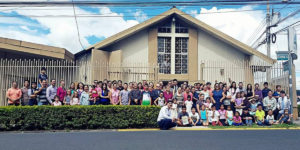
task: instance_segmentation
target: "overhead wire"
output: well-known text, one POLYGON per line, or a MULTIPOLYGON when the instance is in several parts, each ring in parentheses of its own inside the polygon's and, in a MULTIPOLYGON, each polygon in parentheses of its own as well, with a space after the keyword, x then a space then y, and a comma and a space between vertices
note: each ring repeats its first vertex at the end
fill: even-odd
MULTIPOLYGON (((86 49, 83 47, 82 41, 81 43, 80 33, 79 29, 78 24, 76 13, 75 7, 73 3, 73 8, 74 17, 76 25, 77 32, 78 40, 82 49, 86 49)), ((73 2, 73 0, 71 1, 73 2)))

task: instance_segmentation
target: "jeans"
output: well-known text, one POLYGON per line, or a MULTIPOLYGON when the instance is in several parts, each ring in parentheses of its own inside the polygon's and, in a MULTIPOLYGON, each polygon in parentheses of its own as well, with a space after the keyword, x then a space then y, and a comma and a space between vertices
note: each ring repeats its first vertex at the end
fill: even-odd
POLYGON ((258 120, 257 123, 257 125, 262 126, 264 125, 264 122, 258 120))
POLYGON ((232 125, 237 126, 242 126, 244 124, 240 123, 236 123, 234 121, 232 125))
POLYGON ((161 130, 167 130, 171 128, 176 126, 176 124, 174 121, 173 123, 171 119, 163 119, 159 121, 158 124, 161 130))
POLYGON ((45 102, 38 102, 38 106, 47 105, 49 105, 49 102, 47 101, 45 102))
POLYGON ((249 120, 246 119, 245 121, 246 125, 247 125, 251 126, 253 122, 252 121, 251 119, 249 120))

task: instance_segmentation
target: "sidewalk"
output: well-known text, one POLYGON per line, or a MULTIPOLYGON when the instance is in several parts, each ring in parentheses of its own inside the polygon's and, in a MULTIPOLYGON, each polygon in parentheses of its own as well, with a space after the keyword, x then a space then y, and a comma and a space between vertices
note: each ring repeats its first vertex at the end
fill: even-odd
POLYGON ((294 124, 299 125, 300 125, 300 118, 299 116, 298 120, 294 120, 294 124))

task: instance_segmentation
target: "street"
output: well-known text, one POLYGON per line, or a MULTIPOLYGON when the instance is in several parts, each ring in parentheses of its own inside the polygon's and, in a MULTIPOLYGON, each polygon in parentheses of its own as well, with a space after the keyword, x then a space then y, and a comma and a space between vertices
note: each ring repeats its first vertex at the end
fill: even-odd
POLYGON ((128 132, 104 131, 98 131, 92 132, 88 131, 74 132, 51 132, 29 133, 23 133, 7 132, 0 133, 0 140, 1 150, 82 150, 95 150, 104 149, 115 150, 126 149, 124 150, 141 149, 145 150, 162 149, 166 150, 183 149, 190 150, 194 149, 229 150, 237 149, 250 150, 256 149, 271 150, 281 149, 292 150, 299 149, 300 134, 300 130, 245 130, 241 131, 150 131, 128 132))

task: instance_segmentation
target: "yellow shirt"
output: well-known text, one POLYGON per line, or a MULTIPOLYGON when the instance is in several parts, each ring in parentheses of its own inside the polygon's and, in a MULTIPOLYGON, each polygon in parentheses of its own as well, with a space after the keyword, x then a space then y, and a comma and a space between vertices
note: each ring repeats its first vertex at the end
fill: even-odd
POLYGON ((257 110, 255 116, 256 114, 257 119, 259 120, 263 120, 263 119, 265 115, 265 113, 262 109, 261 111, 257 110))

